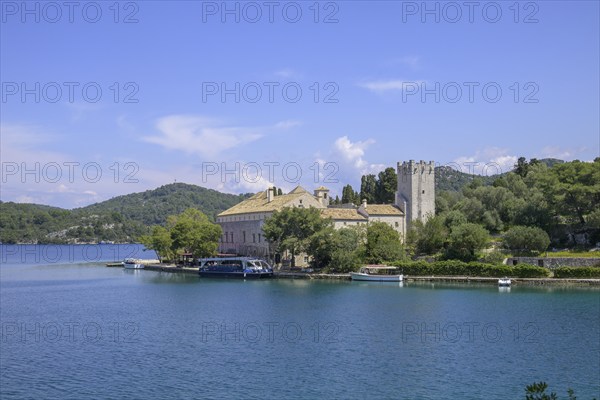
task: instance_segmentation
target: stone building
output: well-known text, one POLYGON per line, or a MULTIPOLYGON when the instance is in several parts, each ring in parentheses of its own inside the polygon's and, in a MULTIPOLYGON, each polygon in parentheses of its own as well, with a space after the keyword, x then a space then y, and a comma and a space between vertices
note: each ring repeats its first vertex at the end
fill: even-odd
POLYGON ((435 173, 434 175, 435 163, 432 161, 428 162, 422 161, 416 162, 410 159, 410 161, 397 164, 397 171, 398 181, 395 204, 401 208, 406 214, 406 231, 410 228, 411 221, 420 220, 424 222, 431 216, 435 215, 435 173))
POLYGON ((263 257, 270 258, 269 245, 263 236, 262 227, 265 220, 275 212, 287 207, 312 207, 324 209, 329 201, 328 191, 316 189, 314 195, 299 186, 287 194, 276 195, 274 187, 260 192, 217 215, 216 222, 221 226, 223 233, 219 245, 219 252, 224 253, 263 257))
MULTIPOLYGON (((417 163, 412 161, 397 164, 398 186, 395 204, 368 204, 364 199, 361 205, 330 206, 329 190, 322 186, 314 190, 313 195, 299 186, 287 194, 277 196, 273 187, 263 191, 219 214, 216 222, 222 227, 223 233, 219 245, 219 252, 224 253, 263 257, 273 259, 274 255, 270 253, 269 243, 264 239, 262 228, 264 221, 275 212, 287 207, 312 207, 320 209, 324 218, 331 218, 336 229, 379 221, 387 223, 405 237, 411 221, 418 219, 424 221, 435 212, 434 167, 434 163, 421 161, 417 163)), ((304 260, 296 260, 296 265, 302 265, 304 260)))

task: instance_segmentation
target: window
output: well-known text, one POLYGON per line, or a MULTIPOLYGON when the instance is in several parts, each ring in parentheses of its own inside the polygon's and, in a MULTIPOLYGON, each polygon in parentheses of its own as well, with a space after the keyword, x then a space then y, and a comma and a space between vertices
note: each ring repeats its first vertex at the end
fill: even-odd
POLYGON ((422 190, 422 194, 426 193, 425 192, 425 190, 422 190))
POLYGON ((347 225, 347 222, 343 222, 343 225, 347 225))
POLYGON ((261 235, 259 232, 258 237, 258 241, 260 244, 261 240, 261 235))
POLYGON ((246 240, 246 231, 243 231, 243 241, 245 244, 246 240))
POLYGON ((255 233, 251 234, 253 235, 253 241, 255 244, 256 240, 256 234, 255 233))
POLYGON ((399 222, 396 221, 395 224, 396 227, 399 227, 399 222))
POLYGON ((302 204, 303 202, 302 198, 301 200, 300 198, 299 203, 302 204))

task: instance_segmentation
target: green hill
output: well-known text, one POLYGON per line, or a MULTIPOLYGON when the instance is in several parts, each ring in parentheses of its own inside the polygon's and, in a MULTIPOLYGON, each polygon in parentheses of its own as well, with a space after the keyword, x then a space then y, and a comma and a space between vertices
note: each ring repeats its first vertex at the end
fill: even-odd
MULTIPOLYGON (((472 182, 475 177, 481 180, 484 186, 492 185, 496 179, 512 171, 507 171, 501 174, 485 176, 470 174, 458 171, 449 166, 440 166, 435 168, 435 185, 436 193, 443 191, 454 191, 458 192, 462 191, 462 188, 472 182)), ((552 158, 542 159, 536 161, 545 164, 550 168, 556 164, 565 163, 561 160, 552 158)), ((490 172, 494 170, 491 168, 490 172)))
POLYGON ((217 214, 233 206, 249 196, 228 194, 194 185, 182 183, 173 183, 151 190, 116 197, 103 202, 94 204, 78 209, 72 210, 76 213, 98 213, 117 212, 125 218, 147 225, 163 224, 168 216, 182 213, 187 208, 197 208, 207 215, 213 222, 217 214))
POLYGON ((443 191, 451 191, 460 192, 464 186, 466 186, 476 178, 481 179, 484 185, 491 185, 495 179, 501 175, 482 176, 464 173, 456 170, 448 166, 435 167, 435 187, 436 193, 443 191))
POLYGON ((227 194, 193 185, 177 183, 163 186, 153 190, 116 197, 106 201, 81 208, 70 210, 35 204, 23 204, 8 202, 0 202, 0 243, 93 243, 102 241, 125 242, 133 242, 142 234, 147 233, 151 225, 166 223, 167 216, 178 214, 191 207, 198 208, 213 220, 218 213, 240 202, 250 195, 237 195, 227 194))

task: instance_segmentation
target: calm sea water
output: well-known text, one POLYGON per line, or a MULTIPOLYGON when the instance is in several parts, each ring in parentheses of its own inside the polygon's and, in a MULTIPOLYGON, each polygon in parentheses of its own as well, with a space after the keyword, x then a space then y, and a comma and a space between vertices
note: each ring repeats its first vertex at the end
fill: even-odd
POLYGON ((600 398, 600 290, 514 287, 508 293, 493 286, 465 285, 432 285, 278 280, 258 281, 213 280, 174 274, 106 268, 103 263, 128 257, 153 258, 154 254, 136 246, 1 246, 0 257, 0 317, 2 335, 0 358, 0 399, 46 398, 83 399, 112 398, 162 399, 167 398, 389 398, 412 399, 524 399, 524 386, 543 379, 563 398, 568 387, 574 388, 579 399, 600 398))

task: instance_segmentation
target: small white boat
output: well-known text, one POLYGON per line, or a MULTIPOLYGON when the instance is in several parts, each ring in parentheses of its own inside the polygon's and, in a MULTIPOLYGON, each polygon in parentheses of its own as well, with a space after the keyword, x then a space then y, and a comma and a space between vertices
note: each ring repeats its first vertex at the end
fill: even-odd
POLYGON ((126 269, 143 269, 145 265, 141 263, 140 260, 130 258, 123 260, 123 267, 126 269))
POLYGON ((360 268, 359 272, 351 272, 351 276, 352 280, 363 281, 372 281, 395 282, 403 282, 403 274, 396 274, 397 269, 396 267, 382 266, 373 265, 371 266, 365 266, 360 268))
POLYGON ((498 281, 498 286, 501 287, 510 287, 511 285, 511 281, 509 278, 505 277, 504 278, 500 278, 498 281))

